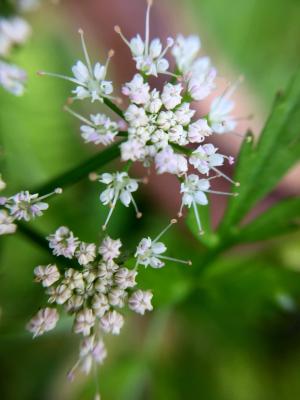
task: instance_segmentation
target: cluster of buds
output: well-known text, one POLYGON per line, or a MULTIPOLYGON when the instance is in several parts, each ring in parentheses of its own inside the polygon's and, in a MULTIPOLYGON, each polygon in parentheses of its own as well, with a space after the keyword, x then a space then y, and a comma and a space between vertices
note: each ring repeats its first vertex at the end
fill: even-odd
POLYGON ((59 319, 58 309, 62 308, 65 312, 73 316, 73 331, 83 336, 80 346, 79 358, 69 375, 71 379, 77 366, 88 375, 92 367, 102 363, 106 356, 106 350, 103 340, 105 334, 119 335, 121 329, 124 323, 124 318, 121 311, 126 305, 131 310, 142 315, 153 309, 151 302, 153 296, 151 291, 138 289, 136 280, 139 265, 150 266, 154 268, 160 268, 164 266, 163 260, 170 260, 190 264, 190 261, 178 260, 162 255, 167 249, 163 243, 158 241, 169 227, 177 221, 173 220, 153 241, 149 238, 143 238, 137 247, 134 256, 136 263, 135 268, 127 268, 120 257, 122 244, 120 239, 114 240, 107 235, 99 246, 93 243, 86 243, 79 240, 69 228, 62 226, 48 237, 49 246, 55 256, 62 256, 72 261, 75 266, 62 270, 55 263, 44 266, 37 266, 34 271, 36 281, 41 283, 45 289, 48 296, 49 306, 39 310, 27 325, 28 330, 36 337, 54 329, 59 319))
POLYGON ((0 16, 0 85, 9 92, 17 96, 21 96, 24 92, 27 76, 26 72, 21 68, 9 62, 8 61, 15 48, 16 48, 25 44, 31 34, 31 28, 27 21, 18 15, 20 13, 30 11, 38 6, 38 0, 18 0, 15 2, 11 2, 15 5, 8 10, 9 16, 0 16))
MULTIPOLYGON (((212 100, 209 112, 200 118, 195 119, 196 110, 192 106, 192 102, 205 100, 212 95, 217 86, 217 72, 208 57, 198 56, 201 45, 200 39, 193 35, 186 37, 179 34, 175 40, 168 38, 165 49, 159 39, 150 40, 149 33, 150 12, 152 1, 148 1, 146 17, 145 40, 139 35, 129 40, 123 35, 120 27, 116 25, 115 30, 129 48, 138 71, 131 80, 122 86, 122 94, 130 100, 127 109, 121 111, 117 105, 120 99, 112 96, 114 88, 112 82, 106 80, 108 64, 114 52, 110 50, 106 64, 97 63, 92 67, 82 29, 80 33, 85 62, 78 61, 72 69, 73 77, 64 76, 54 73, 40 72, 40 74, 63 78, 76 84, 71 100, 80 100, 88 98, 93 102, 97 100, 110 107, 122 117, 123 121, 113 121, 104 114, 91 115, 89 120, 66 106, 66 110, 82 121, 81 134, 84 140, 96 144, 109 145, 120 136, 124 139, 120 144, 121 161, 127 162, 124 172, 113 174, 105 173, 98 179, 109 187, 100 195, 100 201, 112 207, 103 226, 106 227, 118 199, 127 207, 131 202, 135 206, 137 217, 141 216, 131 194, 138 189, 138 180, 129 177, 128 173, 132 162, 142 162, 146 169, 154 164, 157 174, 169 173, 177 176, 181 186, 182 204, 178 217, 182 215, 183 207, 194 207, 199 233, 203 233, 197 205, 207 205, 207 198, 199 195, 199 187, 193 183, 195 174, 189 175, 189 171, 192 167, 201 175, 200 184, 210 185, 209 181, 213 178, 223 178, 235 185, 239 185, 219 169, 227 162, 232 165, 235 158, 219 153, 218 149, 209 140, 213 134, 220 135, 234 130, 239 120, 230 115, 234 108, 234 102, 231 97, 240 81, 228 85, 222 95, 218 95, 212 100), (163 74, 170 77, 161 90, 151 87, 148 81, 149 76, 157 76, 163 74), (166 58, 168 51, 172 55, 176 66, 173 72, 169 71, 170 65, 166 58)), ((207 193, 230 195, 230 193, 206 190, 207 193)))
MULTIPOLYGON (((11 234, 15 232, 17 228, 16 221, 25 221, 27 222, 34 218, 42 216, 44 211, 48 209, 49 205, 43 200, 55 194, 62 194, 62 189, 57 187, 53 192, 40 197, 38 193, 32 194, 28 191, 22 191, 10 197, 0 197, 0 235, 11 234)), ((5 189, 6 185, 0 174, 0 190, 5 189)))

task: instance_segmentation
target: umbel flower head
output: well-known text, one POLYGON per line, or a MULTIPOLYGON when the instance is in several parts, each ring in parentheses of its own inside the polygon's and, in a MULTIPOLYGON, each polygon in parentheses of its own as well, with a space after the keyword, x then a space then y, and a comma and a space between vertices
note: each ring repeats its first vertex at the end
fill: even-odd
POLYGON ((166 58, 164 58, 169 48, 173 47, 174 41, 171 37, 167 39, 167 43, 164 49, 160 39, 156 38, 150 41, 150 11, 153 1, 149 0, 146 2, 148 3, 146 15, 145 30, 145 36, 144 41, 139 34, 135 37, 128 41, 122 33, 120 26, 115 26, 115 30, 121 37, 130 50, 136 64, 136 68, 147 76, 152 75, 156 76, 160 73, 168 74, 169 63, 166 58))
POLYGON ((84 33, 82 29, 79 30, 85 61, 85 63, 79 60, 72 68, 73 77, 70 77, 58 74, 41 71, 38 73, 41 75, 49 75, 67 80, 76 84, 76 88, 72 91, 73 95, 73 99, 77 99, 82 100, 88 98, 93 102, 97 100, 102 102, 104 98, 113 98, 111 95, 113 91, 113 86, 111 81, 106 80, 107 71, 110 60, 115 53, 110 49, 106 63, 102 65, 98 61, 93 67, 92 65, 89 56, 84 38, 84 33))
POLYGON ((125 322, 122 310, 126 306, 133 311, 143 315, 147 311, 152 311, 153 307, 151 303, 152 295, 151 291, 147 290, 136 289, 137 284, 136 279, 138 273, 137 269, 129 269, 119 262, 121 243, 120 239, 115 240, 106 236, 98 247, 95 243, 87 243, 80 241, 68 227, 60 227, 48 237, 50 247, 56 256, 63 256, 75 263, 78 262, 78 267, 71 267, 60 271, 58 264, 40 265, 34 269, 35 281, 40 282, 45 289, 51 306, 38 311, 28 324, 27 328, 35 337, 54 329, 59 318, 60 308, 73 317, 73 331, 83 337, 81 342, 78 360, 69 373, 69 378, 73 378, 75 371, 78 367, 87 374, 91 371, 92 367, 102 364, 107 354, 103 339, 106 334, 119 335, 125 322))
POLYGON ((0 210, 0 235, 5 234, 14 233, 17 227, 14 221, 20 221, 22 220, 27 222, 34 218, 42 216, 44 211, 48 209, 49 205, 44 200, 49 197, 55 194, 62 194, 62 189, 57 187, 53 192, 40 197, 38 193, 32 194, 28 191, 22 191, 12 196, 8 197, 0 197, 0 204, 4 209, 0 210))

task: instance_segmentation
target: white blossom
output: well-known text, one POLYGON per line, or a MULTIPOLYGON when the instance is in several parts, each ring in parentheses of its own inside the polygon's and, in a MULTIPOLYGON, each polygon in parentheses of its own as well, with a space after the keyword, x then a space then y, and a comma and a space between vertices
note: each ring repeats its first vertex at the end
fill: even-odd
POLYGON ((31 33, 31 29, 28 23, 23 19, 19 17, 3 18, 3 16, 0 20, 0 56, 8 56, 12 46, 16 45, 20 45, 26 42, 31 33))
POLYGON ((110 204, 111 207, 103 228, 104 230, 107 225, 115 207, 118 200, 127 207, 132 203, 135 209, 138 218, 141 215, 137 208, 137 206, 132 195, 138 188, 138 181, 135 179, 129 177, 128 173, 124 172, 117 172, 113 174, 105 173, 101 175, 99 181, 109 186, 102 192, 100 196, 100 200, 102 204, 106 205, 110 204))
POLYGON ((137 259, 138 264, 144 265, 146 267, 150 265, 153 268, 160 268, 164 266, 164 262, 159 259, 158 256, 165 252, 167 249, 165 245, 161 242, 153 242, 150 237, 146 238, 143 238, 139 244, 136 251, 135 256, 137 259))
POLYGON ((122 245, 120 239, 114 240, 112 239, 108 236, 106 236, 100 245, 98 250, 102 257, 104 261, 110 261, 119 257, 120 253, 120 249, 122 245))
POLYGON ((9 197, 6 202, 5 206, 9 211, 12 217, 18 220, 23 220, 28 221, 31 219, 42 215, 45 210, 49 207, 47 203, 40 201, 38 194, 31 194, 27 191, 22 191, 13 196, 9 197))
POLYGON ((200 145, 196 150, 192 152, 192 154, 189 159, 189 161, 200 173, 204 174, 208 174, 211 169, 215 169, 215 167, 223 165, 224 161, 224 156, 217 153, 217 148, 212 144, 206 144, 204 145, 200 145))
POLYGON ((74 325, 74 332, 77 333, 81 333, 85 336, 91 335, 90 334, 92 328, 93 328, 95 321, 95 316, 92 310, 87 308, 86 308, 77 313, 74 325))
POLYGON ((116 307, 123 308, 125 304, 125 300, 127 299, 127 292, 124 290, 120 288, 114 288, 110 290, 108 296, 109 304, 114 307, 116 307))
POLYGON ((91 306, 95 315, 100 318, 101 317, 108 311, 110 307, 109 305, 107 296, 102 293, 99 293, 94 295, 92 300, 92 304, 91 306))
POLYGON ((89 123, 80 127, 82 137, 87 143, 102 144, 106 146, 113 142, 118 133, 118 124, 110 120, 110 118, 103 114, 98 114, 94 115, 90 115, 91 122, 87 121, 89 123))
POLYGON ((174 46, 172 49, 172 54, 175 58, 177 67, 181 73, 185 73, 189 71, 192 64, 195 58, 201 47, 201 43, 199 37, 195 35, 191 35, 187 37, 182 36, 184 35, 179 34, 176 39, 174 46))
POLYGON ((232 100, 230 98, 234 92, 239 82, 239 80, 235 85, 229 86, 225 91, 223 95, 217 97, 212 101, 208 118, 209 123, 214 133, 221 134, 232 131, 236 126, 236 120, 231 116, 231 112, 232 112, 235 106, 235 102, 232 100))
POLYGON ((131 104, 126 111, 124 115, 124 116, 126 120, 130 125, 131 126, 137 128, 137 127, 146 126, 149 120, 145 111, 144 108, 138 106, 134 104, 131 104))
POLYGON ((81 242, 79 246, 76 251, 75 255, 77 258, 80 265, 86 265, 90 263, 95 259, 96 255, 96 245, 92 243, 87 243, 81 242))
POLYGON ((48 331, 54 329, 56 325, 59 318, 59 316, 57 310, 53 308, 44 308, 46 309, 42 309, 31 319, 27 325, 27 330, 28 330, 33 333, 33 337, 36 337, 41 335, 48 331))
POLYGON ((89 374, 92 368, 94 362, 97 364, 102 364, 107 355, 107 352, 104 343, 102 339, 98 339, 93 335, 85 338, 82 342, 80 348, 80 360, 81 370, 87 374, 89 374))
POLYGON ((181 175, 186 172, 188 168, 186 159, 183 155, 175 153, 173 149, 169 146, 168 146, 155 155, 155 163, 158 175, 167 172, 172 174, 181 175))
POLYGON ((119 335, 122 327, 124 323, 124 319, 122 315, 116 311, 114 310, 112 311, 108 311, 100 320, 101 326, 104 332, 108 333, 112 333, 114 335, 119 335))
POLYGON ((38 266, 34 269, 34 273, 36 277, 34 281, 41 282, 44 287, 48 287, 52 285, 57 281, 60 279, 60 274, 58 270, 56 265, 48 264, 50 265, 44 266, 38 266))
POLYGON ((169 67, 169 63, 164 57, 169 48, 173 46, 174 42, 172 38, 167 38, 167 45, 165 49, 163 49, 161 42, 158 38, 153 39, 150 43, 149 34, 149 21, 150 15, 151 1, 148 1, 147 14, 146 12, 145 34, 145 38, 144 42, 139 34, 135 37, 128 41, 122 33, 119 26, 115 26, 115 30, 121 37, 125 43, 129 48, 132 54, 133 58, 136 63, 136 68, 140 71, 147 75, 152 75, 156 76, 160 73, 166 73, 169 67))
POLYGON ((182 99, 181 93, 182 89, 182 85, 180 83, 175 85, 170 83, 168 83, 164 85, 163 90, 161 95, 161 99, 164 105, 167 110, 173 110, 176 106, 180 104, 182 99))
POLYGON ((67 258, 72 258, 79 243, 79 239, 75 237, 73 233, 69 228, 63 226, 58 228, 55 233, 48 236, 47 238, 49 242, 49 247, 53 250, 53 254, 57 256, 61 255, 67 258))
POLYGON ((103 98, 113 98, 111 95, 113 91, 113 85, 111 81, 106 80, 107 71, 110 60, 114 53, 113 51, 110 51, 105 65, 103 65, 98 62, 93 66, 92 66, 85 43, 83 31, 80 28, 79 33, 81 37, 81 41, 85 59, 85 63, 79 60, 72 68, 73 77, 70 77, 58 74, 41 71, 39 75, 47 75, 67 80, 76 84, 77 86, 72 92, 75 98, 81 100, 88 98, 93 102, 97 100, 103 102, 103 98))
POLYGON ((177 123, 183 126, 187 126, 190 122, 196 111, 190 109, 190 104, 188 103, 182 103, 176 110, 174 113, 176 120, 177 123))
POLYGON ((23 95, 25 89, 24 88, 27 79, 27 75, 25 71, 15 65, 6 63, 7 62, 0 61, 0 84, 4 89, 13 94, 17 96, 23 95))
POLYGON ((146 104, 150 99, 150 95, 149 93, 150 87, 148 83, 145 83, 143 78, 140 74, 136 74, 132 80, 132 81, 128 82, 124 85, 122 89, 122 93, 130 98, 133 103, 138 104, 146 104))
POLYGON ((133 161, 137 161, 142 160, 145 158, 146 154, 146 150, 145 145, 142 141, 134 139, 130 139, 125 142, 122 143, 120 147, 121 149, 121 159, 124 161, 129 161, 129 160, 133 161))
POLYGON ((144 315, 146 311, 152 311, 153 309, 151 302, 153 295, 151 291, 147 291, 137 290, 130 296, 128 304, 129 304, 129 308, 139 314, 144 315))
POLYGON ((16 224, 13 223, 14 220, 15 219, 10 216, 9 216, 7 211, 5 210, 0 210, 0 235, 11 234, 15 233, 17 228, 16 224))
POLYGON ((136 281, 135 280, 137 275, 137 271, 133 270, 130 270, 126 268, 120 268, 116 273, 114 276, 114 280, 116 284, 119 288, 124 290, 125 289, 134 287, 136 285, 136 281))
POLYGON ((204 141, 206 137, 210 136, 212 134, 212 130, 209 126, 206 119, 200 119, 196 121, 189 125, 188 132, 188 136, 189 142, 194 143, 200 143, 204 141))
POLYGON ((211 65, 210 59, 207 57, 203 57, 196 60, 192 66, 188 83, 188 91, 191 96, 193 100, 198 100, 196 101, 202 100, 209 96, 216 87, 215 80, 217 73, 216 69, 213 67, 211 65))
POLYGON ((148 102, 146 105, 146 111, 147 111, 152 114, 157 114, 161 108, 162 106, 162 102, 160 98, 160 94, 158 90, 157 89, 153 89, 150 94, 150 97, 148 102))

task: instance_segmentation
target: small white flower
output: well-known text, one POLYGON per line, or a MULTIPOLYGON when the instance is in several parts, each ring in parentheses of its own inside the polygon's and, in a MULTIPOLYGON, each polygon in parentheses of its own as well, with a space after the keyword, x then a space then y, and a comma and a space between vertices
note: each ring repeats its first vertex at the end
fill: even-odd
POLYGON ((56 287, 54 293, 53 291, 51 298, 48 300, 51 302, 55 302, 60 305, 63 304, 70 299, 72 295, 72 291, 68 286, 64 284, 60 284, 60 285, 56 287))
POLYGON ((56 325, 59 318, 59 316, 57 310, 53 308, 44 308, 46 309, 42 309, 31 319, 27 325, 27 330, 28 330, 33 333, 33 337, 36 337, 41 335, 48 331, 54 329, 56 325))
POLYGON ((153 309, 151 302, 153 295, 151 291, 147 291, 137 290, 130 296, 128 304, 129 304, 129 308, 139 314, 144 315, 146 311, 152 311, 153 309))
POLYGON ((79 239, 75 237, 73 233, 69 228, 62 226, 55 231, 55 233, 48 236, 47 239, 49 242, 49 247, 53 250, 53 254, 57 256, 63 256, 67 258, 72 258, 79 243, 79 239))
POLYGON ((176 106, 180 104, 182 99, 181 93, 182 89, 182 85, 178 84, 174 85, 170 83, 167 83, 164 87, 161 95, 161 99, 164 105, 167 110, 173 110, 176 106))
POLYGON ((145 144, 139 140, 131 139, 127 141, 122 143, 120 147, 121 149, 121 157, 122 161, 129 161, 127 160, 135 161, 139 161, 144 159, 146 155, 146 153, 145 144))
POLYGON ((82 100, 88 98, 93 102, 97 100, 103 102, 103 98, 113 98, 111 95, 113 91, 113 87, 112 82, 106 80, 106 76, 109 62, 114 53, 110 51, 105 65, 101 65, 98 61, 94 66, 92 66, 85 43, 83 31, 80 28, 79 32, 81 39, 82 46, 85 58, 85 63, 79 60, 72 68, 72 72, 74 77, 70 77, 54 73, 40 72, 40 75, 47 75, 56 77, 70 81, 76 84, 77 86, 72 92, 75 96, 76 99, 82 100))
POLYGON ((236 104, 229 97, 229 95, 224 95, 215 98, 212 102, 209 113, 208 118, 211 128, 215 133, 220 134, 234 130, 237 124, 235 119, 230 115, 236 104))
POLYGON ((155 163, 158 174, 167 173, 175 174, 179 176, 186 172, 188 168, 186 159, 183 155, 175 153, 172 148, 168 146, 158 153, 156 154, 155 159, 155 163))
POLYGON ((162 106, 162 102, 160 98, 160 94, 158 90, 157 89, 153 89, 150 94, 150 98, 148 104, 146 104, 146 109, 149 113, 153 114, 157 114, 161 108, 162 106))
POLYGON ((180 72, 184 73, 188 72, 195 58, 201 47, 201 43, 199 37, 195 35, 191 35, 187 37, 180 34, 176 39, 175 44, 172 50, 172 54, 176 60, 176 64, 180 72))
POLYGON ((160 268, 164 266, 164 262, 159 259, 158 256, 165 252, 167 249, 165 245, 161 242, 152 241, 150 237, 146 238, 143 238, 137 247, 135 255, 137 259, 138 264, 144 265, 146 267, 150 265, 153 268, 160 268))
POLYGON ((116 311, 114 310, 112 311, 108 311, 100 320, 101 326, 104 332, 108 333, 112 333, 114 335, 119 335, 122 327, 124 323, 124 319, 122 315, 116 311))
POLYGON ((136 74, 132 80, 132 81, 128 82, 124 85, 122 89, 122 93, 130 98, 133 103, 138 104, 146 104, 150 99, 150 95, 149 93, 150 87, 148 83, 145 83, 143 78, 140 74, 136 74))
POLYGON ((119 26, 115 26, 115 31, 119 34, 125 43, 129 48, 132 54, 133 58, 136 63, 136 68, 142 72, 147 75, 152 75, 156 76, 160 73, 166 73, 168 69, 169 65, 168 61, 164 57, 168 49, 173 46, 174 42, 173 39, 169 38, 167 40, 167 45, 164 50, 159 39, 153 39, 150 43, 149 36, 149 22, 151 3, 149 0, 148 4, 146 16, 145 39, 145 43, 139 35, 131 39, 130 42, 123 35, 119 26))
POLYGON ((87 308, 86 308, 77 313, 74 325, 74 332, 77 333, 81 333, 85 336, 91 335, 90 334, 91 330, 93 327, 95 323, 95 316, 92 310, 87 308))
POLYGON ((167 131, 173 126, 175 126, 177 123, 176 117, 174 113, 171 111, 161 111, 158 116, 156 122, 159 127, 164 130, 167 131))
POLYGON ((117 172, 113 174, 105 173, 101 175, 99 181, 104 184, 108 185, 107 189, 102 192, 100 196, 100 200, 102 204, 106 205, 110 204, 111 207, 103 228, 104 230, 107 225, 115 207, 118 200, 119 199, 123 205, 127 207, 132 203, 136 211, 137 217, 140 217, 141 215, 137 208, 137 206, 132 195, 138 188, 138 181, 129 177, 129 175, 125 172, 117 172))
POLYGON ((73 313, 78 311, 82 308, 84 301, 84 297, 81 295, 72 295, 68 300, 66 304, 65 305, 65 310, 70 313, 73 313))
POLYGON ((94 261, 94 260, 96 256, 96 245, 91 243, 92 244, 88 243, 81 242, 77 250, 76 251, 75 255, 77 258, 80 265, 86 265, 94 261))
POLYGON ((85 287, 85 284, 82 272, 76 270, 72 268, 70 268, 65 271, 63 283, 65 285, 71 290, 80 289, 78 290, 83 291, 85 287))
POLYGON ((6 210, 0 210, 0 235, 11 234, 15 233, 17 228, 17 225, 13 223, 14 219, 10 216, 8 214, 6 210))
POLYGON ((181 185, 181 193, 183 194, 182 201, 183 205, 190 207, 194 203, 202 205, 208 205, 208 200, 205 192, 209 190, 210 184, 208 179, 200 179, 196 174, 192 174, 187 176, 185 180, 181 185))
POLYGON ((114 307, 116 307, 123 308, 125 304, 125 300, 127 299, 127 294, 125 290, 118 288, 114 288, 112 289, 111 289, 108 295, 109 304, 114 307))
POLYGON ((10 51, 11 47, 15 45, 20 45, 26 42, 31 33, 31 29, 28 23, 23 19, 19 17, 5 18, 1 17, 0 20, 0 56, 8 56, 10 51))
POLYGON ((129 123, 131 127, 135 127, 136 128, 142 126, 146 126, 148 123, 148 118, 144 109, 144 108, 138 106, 134 104, 131 104, 126 111, 124 115, 125 119, 129 123))
POLYGON ((58 270, 56 265, 52 265, 50 264, 46 266, 38 266, 34 269, 34 273, 36 277, 35 280, 37 282, 42 282, 43 287, 48 287, 52 285, 57 281, 59 280, 60 276, 60 274, 58 270))
POLYGON ((184 126, 188 125, 191 121, 191 120, 194 115, 196 111, 190 109, 190 104, 188 103, 183 103, 177 108, 174 114, 175 114, 176 122, 181 125, 184 126))
POLYGON ((17 66, 0 61, 0 85, 6 90, 16 96, 20 96, 23 95, 25 89, 24 87, 27 79, 27 75, 25 71, 17 66))
POLYGON ((181 126, 183 125, 177 125, 175 126, 170 128, 169 132, 168 133, 169 141, 177 144, 183 146, 187 144, 188 144, 187 135, 187 131, 181 126))
POLYGON ((133 270, 130 270, 126 268, 120 268, 116 273, 114 276, 114 280, 117 286, 121 289, 125 290, 125 289, 134 287, 136 285, 136 281, 135 280, 137 275, 137 271, 133 270))
POLYGON ((23 220, 28 221, 31 219, 42 215, 44 210, 48 209, 48 204, 40 201, 38 194, 31 194, 27 191, 22 191, 11 197, 6 201, 5 207, 9 209, 11 216, 18 220, 23 220))
POLYGON ((82 136, 86 143, 102 144, 106 146, 113 142, 118 133, 118 124, 110 120, 110 118, 103 114, 97 114, 95 115, 90 115, 91 123, 90 120, 88 125, 82 125, 80 128, 82 136))
POLYGON ((92 300, 92 304, 91 306, 96 316, 100 318, 101 317, 108 311, 110 307, 108 301, 107 296, 102 293, 99 293, 94 295, 92 300))
POLYGON ((104 261, 110 261, 119 257, 120 253, 120 249, 122 245, 120 239, 114 240, 112 239, 108 236, 106 236, 99 247, 99 253, 102 257, 104 261))
POLYGON ((191 96, 193 100, 198 100, 196 101, 202 100, 209 96, 216 87, 215 80, 217 73, 216 69, 213 67, 211 65, 210 59, 207 57, 203 57, 196 60, 193 65, 190 73, 190 77, 188 83, 188 91, 191 96))
POLYGON ((164 243, 158 241, 170 228, 173 224, 177 223, 178 220, 172 219, 167 227, 165 227, 161 233, 153 240, 149 237, 142 239, 138 245, 134 256, 136 259, 136 269, 140 264, 146 267, 150 265, 153 268, 162 268, 165 264, 163 260, 168 260, 190 265, 192 263, 189 261, 181 260, 162 255, 167 249, 164 243))
POLYGON ((208 174, 211 169, 215 170, 215 167, 223 165, 224 161, 224 156, 217 153, 218 149, 211 144, 206 144, 204 145, 200 145, 192 154, 189 159, 189 161, 200 173, 204 174, 208 174))
POLYGON ((191 143, 200 143, 204 141, 206 137, 210 136, 212 134, 212 130, 209 126, 206 119, 200 119, 196 121, 189 125, 188 132, 188 138, 191 143))
POLYGON ((81 369, 84 373, 89 374, 92 368, 94 362, 97 364, 102 364, 107 355, 107 352, 104 343, 102 339, 96 339, 94 335, 84 339, 81 344, 80 349, 80 359, 81 369))
POLYGON ((158 129, 153 133, 151 137, 151 141, 155 146, 156 150, 160 150, 163 149, 168 146, 168 140, 169 138, 168 133, 161 129, 158 129))

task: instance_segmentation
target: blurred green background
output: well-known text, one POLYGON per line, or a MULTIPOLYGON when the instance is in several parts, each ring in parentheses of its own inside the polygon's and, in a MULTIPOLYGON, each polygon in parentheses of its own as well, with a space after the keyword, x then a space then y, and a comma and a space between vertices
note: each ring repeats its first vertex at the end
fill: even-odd
MULTIPOLYGON (((234 400, 287 400, 300 398, 300 276, 300 234, 295 234, 257 246, 239 249, 219 259, 203 277, 197 291, 192 291, 190 285, 191 271, 187 268, 171 264, 159 271, 147 269, 139 275, 141 287, 153 288, 155 311, 145 318, 128 315, 122 335, 108 340, 109 357, 101 370, 99 379, 103 400, 173 399, 234 400)), ((16 61, 29 71, 28 91, 22 100, 0 91, 1 168, 10 193, 35 186, 88 158, 94 150, 80 141, 77 122, 60 110, 70 91, 70 85, 65 82, 35 76, 38 69, 67 73, 79 51, 72 36, 64 34, 64 16, 59 9, 45 7, 32 17, 35 34, 27 47, 16 55, 16 61)), ((32 270, 38 264, 48 263, 50 256, 19 234, 1 239, 0 322, 0 355, 1 367, 0 398, 4 400, 84 400, 93 398, 94 382, 81 376, 71 385, 66 379, 66 374, 77 358, 77 338, 70 334, 70 320, 63 320, 56 331, 33 341, 24 328, 27 321, 45 301, 42 289, 33 282, 32 270)), ((275 91, 284 87, 300 62, 300 3, 296 0, 222 0, 177 0, 178 7, 186 7, 192 23, 198 30, 207 49, 212 48, 219 58, 225 57, 234 69, 245 74, 264 109, 269 111, 275 91)), ((50 211, 31 225, 48 234, 62 224, 67 225, 85 241, 97 241, 105 211, 98 202, 100 187, 87 179, 66 190, 62 196, 52 199, 50 211)), ((119 207, 111 224, 111 236, 125 238, 125 246, 133 247, 144 233, 154 234, 164 226, 166 218, 151 200, 141 193, 138 201, 143 204, 144 219, 135 223, 132 211, 119 207)), ((169 231, 166 240, 172 256, 194 259, 193 268, 202 267, 199 245, 183 227, 169 231)))

